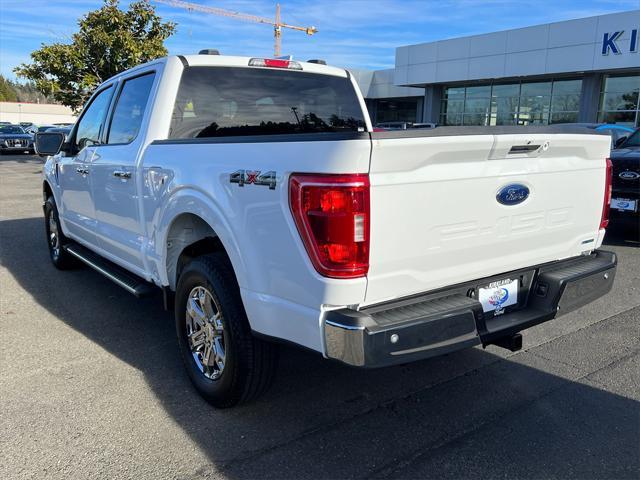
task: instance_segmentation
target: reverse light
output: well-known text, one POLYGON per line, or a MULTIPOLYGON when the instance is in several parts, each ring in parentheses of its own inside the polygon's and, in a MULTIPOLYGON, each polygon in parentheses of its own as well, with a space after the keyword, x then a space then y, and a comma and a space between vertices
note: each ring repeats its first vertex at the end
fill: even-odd
POLYGON ((608 227, 609 221, 609 217, 610 205, 612 194, 612 163, 611 159, 607 158, 606 161, 605 187, 604 194, 604 198, 601 218, 600 229, 604 229, 608 227))
POLYGON ((369 266, 369 223, 370 219, 369 178, 367 174, 345 174, 335 175, 313 174, 293 174, 290 178, 290 206, 292 214, 306 250, 315 269, 323 276, 334 278, 353 278, 366 276, 369 266))
POLYGON ((295 61, 282 59, 258 58, 251 58, 249 61, 249 66, 259 67, 280 68, 288 69, 293 70, 302 70, 302 67, 300 63, 295 61))

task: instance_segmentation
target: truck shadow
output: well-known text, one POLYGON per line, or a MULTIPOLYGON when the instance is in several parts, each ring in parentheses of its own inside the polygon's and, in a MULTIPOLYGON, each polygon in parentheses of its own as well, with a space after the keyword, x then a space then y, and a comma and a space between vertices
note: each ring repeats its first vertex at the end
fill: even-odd
POLYGON ((40 217, 0 221, 0 262, 35 301, 57 318, 116 357, 140 371, 164 409, 209 459, 184 477, 195 478, 219 475, 231 478, 345 478, 377 476, 450 478, 498 476, 580 478, 619 478, 636 476, 640 467, 637 454, 640 431, 638 419, 639 402, 599 389, 597 380, 573 382, 562 375, 576 377, 577 368, 531 355, 508 359, 477 349, 418 363, 380 370, 356 370, 321 359, 319 355, 283 347, 278 378, 272 390, 259 401, 233 410, 216 411, 200 399, 186 378, 177 350, 172 317, 161 309, 161 296, 137 300, 89 268, 66 272, 56 271, 49 262, 40 217))

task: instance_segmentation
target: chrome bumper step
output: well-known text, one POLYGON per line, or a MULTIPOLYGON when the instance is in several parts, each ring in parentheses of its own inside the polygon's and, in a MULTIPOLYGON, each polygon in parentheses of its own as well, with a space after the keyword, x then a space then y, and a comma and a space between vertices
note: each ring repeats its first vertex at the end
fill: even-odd
POLYGON ((150 295, 155 290, 154 286, 143 279, 131 273, 84 247, 74 242, 63 247, 67 252, 129 292, 137 297, 142 297, 150 295))
POLYGON ((515 352, 523 346, 520 332, 574 310, 611 291, 616 272, 617 260, 615 253, 597 250, 590 254, 530 267, 472 281, 435 291, 357 310, 346 308, 327 311, 323 323, 326 356, 358 367, 378 367, 404 363, 450 353, 470 346, 495 344, 515 352), (521 284, 518 303, 506 309, 504 314, 485 313, 480 302, 475 297, 475 289, 501 278, 518 278, 521 284))

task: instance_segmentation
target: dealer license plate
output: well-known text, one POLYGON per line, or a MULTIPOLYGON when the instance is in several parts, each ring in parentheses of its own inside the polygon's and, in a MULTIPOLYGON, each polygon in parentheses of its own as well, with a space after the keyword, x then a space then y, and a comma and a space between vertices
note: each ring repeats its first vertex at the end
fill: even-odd
POLYGON ((610 209, 629 211, 636 211, 637 207, 637 201, 633 200, 616 198, 611 198, 610 209))
POLYGON ((504 279, 499 281, 493 282, 487 286, 479 289, 478 299, 481 303, 484 312, 494 312, 494 315, 499 315, 503 313, 506 307, 517 304, 518 288, 519 280, 504 279))

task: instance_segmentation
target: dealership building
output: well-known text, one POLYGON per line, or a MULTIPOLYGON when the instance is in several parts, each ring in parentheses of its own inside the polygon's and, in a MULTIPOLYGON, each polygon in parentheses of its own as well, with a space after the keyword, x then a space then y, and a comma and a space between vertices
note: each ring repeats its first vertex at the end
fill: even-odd
POLYGON ((640 126, 640 10, 617 13, 491 33, 398 47, 395 58, 395 69, 353 72, 362 90, 375 123, 396 121, 433 122, 442 125, 527 125, 574 122, 601 122, 640 126))

